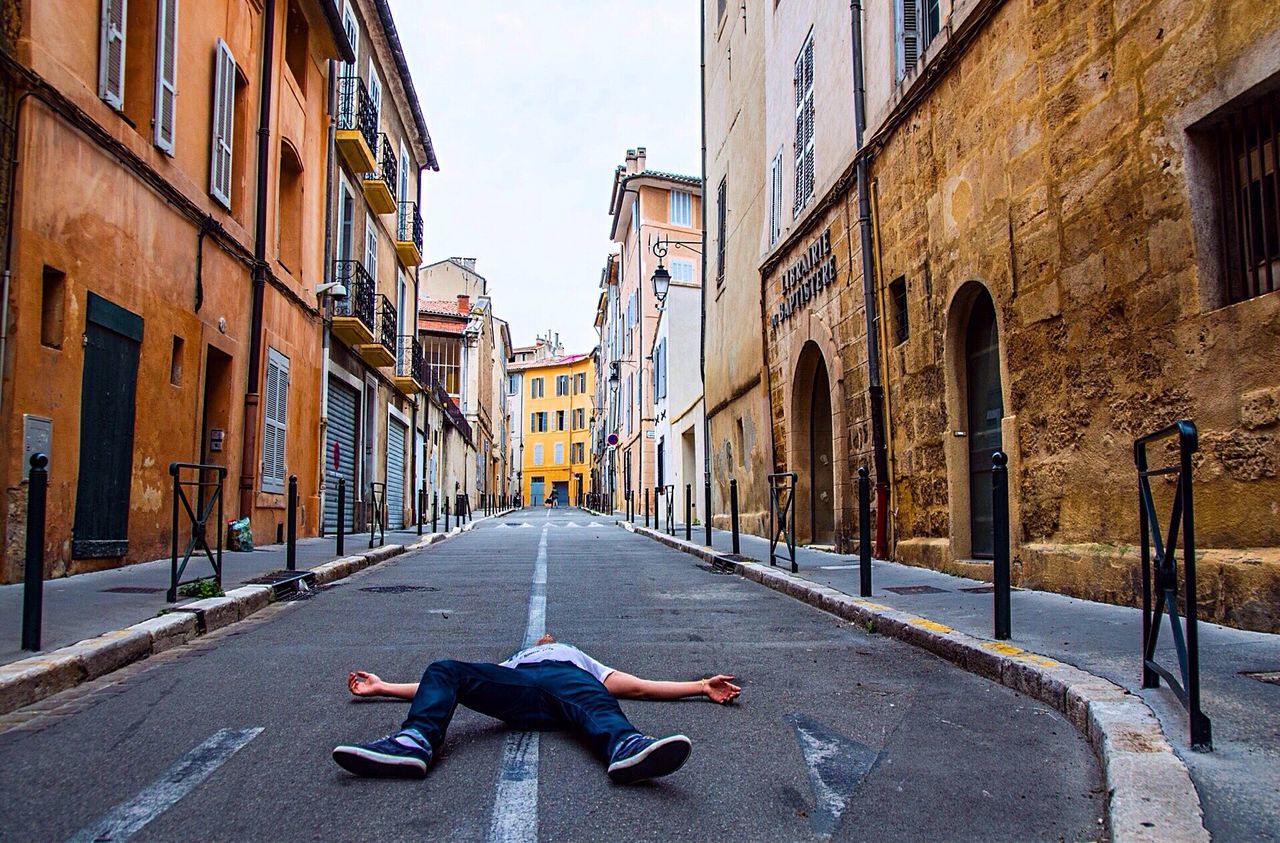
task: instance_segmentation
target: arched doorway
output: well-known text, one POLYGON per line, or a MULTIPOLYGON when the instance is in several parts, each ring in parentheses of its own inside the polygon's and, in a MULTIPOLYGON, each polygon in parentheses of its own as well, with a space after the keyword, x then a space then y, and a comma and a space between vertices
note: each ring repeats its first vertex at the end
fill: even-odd
POLYGON ((835 487, 832 391, 826 363, 816 344, 809 342, 802 350, 796 372, 792 394, 792 427, 795 445, 793 465, 798 474, 796 489, 796 528, 798 541, 810 544, 835 544, 835 487))
POLYGON ((990 296, 984 288, 973 301, 965 334, 964 361, 968 453, 971 553, 974 558, 993 558, 992 471, 992 455, 1002 447, 1001 421, 1004 416, 1000 373, 999 342, 995 310, 990 296))

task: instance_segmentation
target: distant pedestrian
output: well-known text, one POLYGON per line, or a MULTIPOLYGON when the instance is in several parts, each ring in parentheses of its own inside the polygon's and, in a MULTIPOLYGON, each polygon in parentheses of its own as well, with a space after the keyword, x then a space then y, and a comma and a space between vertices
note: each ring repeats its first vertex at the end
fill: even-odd
POLYGON ((499 664, 448 660, 431 663, 419 683, 386 683, 374 674, 357 670, 348 675, 348 689, 357 696, 389 696, 413 701, 400 731, 370 743, 341 745, 332 750, 335 761, 345 769, 361 776, 422 778, 444 742, 445 733, 458 704, 504 721, 513 728, 525 730, 573 729, 583 733, 615 783, 628 784, 670 774, 683 765, 691 751, 691 740, 681 733, 658 739, 639 732, 622 713, 617 699, 671 700, 702 695, 717 703, 729 703, 741 692, 728 674, 689 682, 645 680, 608 667, 579 650, 545 635, 535 644, 499 664))

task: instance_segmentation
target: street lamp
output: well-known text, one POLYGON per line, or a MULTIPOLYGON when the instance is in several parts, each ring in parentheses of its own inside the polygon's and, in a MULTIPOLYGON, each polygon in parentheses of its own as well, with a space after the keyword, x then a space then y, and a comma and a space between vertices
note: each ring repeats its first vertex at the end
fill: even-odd
POLYGON ((672 277, 659 258, 659 263, 651 279, 653 285, 654 295, 659 307, 662 308, 668 295, 671 278, 672 277))
POLYGON ((658 259, 658 265, 651 279, 655 296, 659 309, 662 309, 669 292, 671 277, 669 272, 662 263, 662 259, 667 255, 670 247, 683 248, 700 255, 702 251, 693 247, 701 245, 701 241, 693 241, 673 240, 668 237, 660 236, 652 243, 652 252, 658 259))

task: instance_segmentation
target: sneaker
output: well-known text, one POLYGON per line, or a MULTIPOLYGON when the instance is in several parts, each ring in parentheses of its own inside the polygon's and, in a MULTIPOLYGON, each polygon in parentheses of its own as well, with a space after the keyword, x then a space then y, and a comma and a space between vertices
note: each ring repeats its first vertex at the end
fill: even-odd
POLYGON ((689 757, 692 746, 689 738, 681 734, 674 735, 659 739, 637 734, 622 740, 614 751, 607 771, 610 778, 617 784, 630 784, 670 774, 679 769, 689 757))
POLYGON ((371 777, 395 777, 424 778, 432 758, 432 751, 428 741, 415 729, 406 729, 364 745, 340 745, 333 750, 333 758, 343 768, 356 775, 371 777))

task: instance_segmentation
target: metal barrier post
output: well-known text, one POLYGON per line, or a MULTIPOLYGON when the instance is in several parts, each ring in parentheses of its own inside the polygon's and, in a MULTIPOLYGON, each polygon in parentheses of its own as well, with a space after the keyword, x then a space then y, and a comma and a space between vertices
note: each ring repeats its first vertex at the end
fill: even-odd
POLYGON ((451 515, 450 508, 450 500, 446 495, 444 502, 444 519, 445 531, 448 532, 452 529, 450 522, 451 515))
POLYGON ((872 551, 870 491, 869 471, 864 465, 858 469, 859 537, 860 597, 872 597, 872 574, 871 569, 872 551))
POLYGON ((997 450, 992 457, 994 559, 993 563, 994 631, 996 640, 1008 640, 1011 636, 1009 533, 1008 513, 1007 455, 997 450))
POLYGON ((432 534, 438 532, 438 517, 439 513, 438 506, 438 491, 433 491, 432 496, 432 534))
POLYGON ((297 480, 296 475, 290 475, 288 479, 287 513, 286 530, 286 568, 290 571, 296 571, 297 508, 298 503, 297 480))
POLYGON ((346 490, 346 481, 345 477, 340 477, 338 483, 338 500, 336 522, 337 520, 336 549, 337 556, 341 557, 345 555, 344 551, 346 523, 345 518, 346 490))
POLYGON ((740 554, 740 545, 738 497, 738 487, 736 479, 730 479, 730 500, 732 544, 732 552, 735 556, 740 554))
POLYGON ((423 523, 425 519, 426 489, 424 485, 419 491, 417 505, 415 513, 416 529, 417 535, 421 536, 423 532, 423 523))
MULTIPOLYGON (((645 527, 649 528, 650 508, 650 491, 646 486, 643 490, 644 496, 644 511, 645 527)), ((655 510, 656 510, 657 500, 657 489, 653 489, 655 510)))
POLYGON ((692 485, 687 483, 685 486, 685 537, 686 541, 691 541, 692 519, 692 485))
POLYGON ((47 469, 48 459, 42 452, 31 455, 29 463, 28 501, 25 563, 24 572, 22 649, 32 651, 41 650, 45 529, 48 473, 47 469))
POLYGON ((705 547, 712 547, 712 491, 710 478, 705 479, 704 488, 704 515, 705 547))

